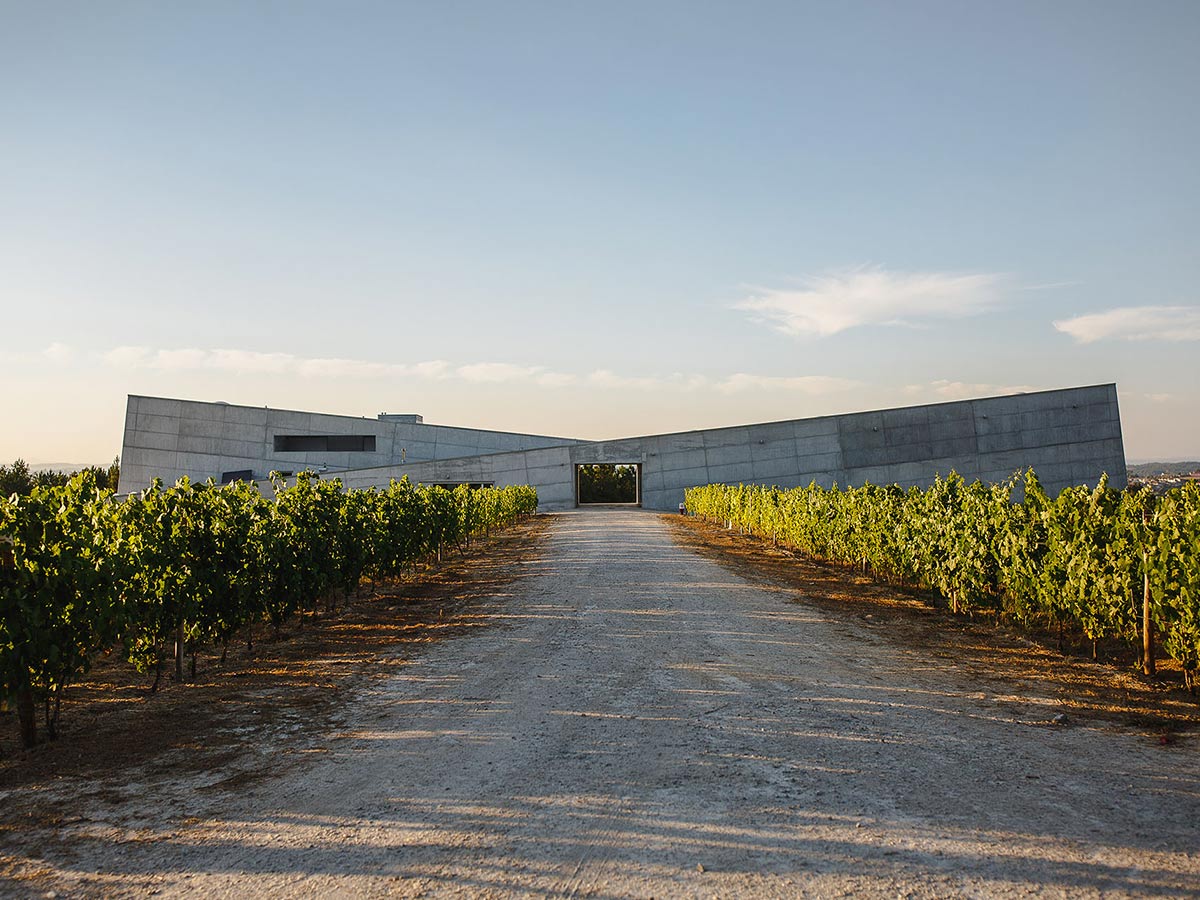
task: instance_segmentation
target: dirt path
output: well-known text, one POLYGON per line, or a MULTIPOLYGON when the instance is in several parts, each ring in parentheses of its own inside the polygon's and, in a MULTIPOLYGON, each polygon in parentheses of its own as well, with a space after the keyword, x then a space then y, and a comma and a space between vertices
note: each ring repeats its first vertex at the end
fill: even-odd
POLYGON ((609 510, 561 515, 553 522, 542 553, 497 611, 497 624, 427 647, 389 679, 379 681, 276 777, 240 784, 234 777, 126 786, 118 807, 94 802, 64 821, 42 855, 58 894, 203 897, 457 894, 615 897, 857 895, 891 896, 1200 894, 1200 758, 1193 740, 1162 748, 1103 721, 1053 721, 1057 710, 939 664, 859 619, 794 601, 794 591, 746 581, 675 542, 662 516, 609 510))

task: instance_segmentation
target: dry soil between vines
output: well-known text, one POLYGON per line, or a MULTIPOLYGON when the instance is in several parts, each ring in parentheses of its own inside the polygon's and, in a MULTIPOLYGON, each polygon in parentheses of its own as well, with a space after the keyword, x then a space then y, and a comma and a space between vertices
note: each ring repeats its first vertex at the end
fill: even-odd
MULTIPOLYGON (((391 676, 369 682, 304 749, 301 763, 242 785, 214 774, 123 786, 119 807, 93 800, 76 805, 42 853, 46 881, 60 895, 239 897, 434 895, 493 896, 975 896, 1200 895, 1200 771, 1195 740, 1161 746, 1109 722, 1076 719, 1056 725, 1054 707, 940 663, 879 628, 824 605, 806 605, 796 590, 745 579, 675 541, 663 517, 638 511, 593 510, 554 517, 540 553, 496 607, 492 626, 423 647, 391 676)), ((28 892, 29 882, 9 883, 11 892, 28 892)))

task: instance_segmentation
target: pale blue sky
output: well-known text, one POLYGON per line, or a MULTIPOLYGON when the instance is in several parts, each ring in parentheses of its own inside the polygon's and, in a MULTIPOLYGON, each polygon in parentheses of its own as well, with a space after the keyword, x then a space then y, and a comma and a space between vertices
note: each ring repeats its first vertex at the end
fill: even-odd
POLYGON ((1200 457, 1200 227, 1200 4, 1192 2, 876 3, 47 3, 0 3, 0 373, 5 379, 0 459, 105 461, 118 451, 127 392, 350 413, 421 412, 430 421, 588 437, 609 437, 1108 381, 1118 381, 1129 457, 1200 457))

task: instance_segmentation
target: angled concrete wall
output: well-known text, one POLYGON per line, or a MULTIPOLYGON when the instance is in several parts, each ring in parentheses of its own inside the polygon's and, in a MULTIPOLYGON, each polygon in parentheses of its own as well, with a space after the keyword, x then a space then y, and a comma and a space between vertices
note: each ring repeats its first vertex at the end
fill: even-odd
POLYGON ((1089 387, 1033 393, 608 442, 580 443, 570 448, 573 463, 606 462, 642 462, 644 507, 671 510, 681 501, 684 487, 707 483, 762 483, 786 488, 810 484, 856 486, 867 483, 928 486, 937 475, 955 471, 971 480, 999 481, 1030 466, 1037 471, 1047 489, 1056 493, 1070 484, 1093 483, 1106 471, 1116 486, 1124 486, 1126 474, 1115 385, 1089 387))
POLYGON ((271 471, 342 470, 406 461, 440 460, 486 453, 564 445, 573 439, 398 421, 384 417, 375 419, 131 395, 128 399, 122 453, 121 492, 144 489, 155 476, 170 484, 185 474, 194 480, 218 479, 226 472, 250 471, 253 478, 265 478, 271 471), (275 437, 289 435, 358 435, 375 437, 375 451, 330 451, 293 452, 275 451, 275 437))
POLYGON ((1124 486, 1126 474, 1115 385, 1098 386, 610 441, 584 442, 527 453, 486 454, 443 462, 432 462, 332 473, 350 487, 365 487, 408 476, 412 481, 428 483, 491 482, 498 485, 528 483, 538 488, 543 510, 574 507, 574 467, 585 463, 634 463, 642 466, 643 506, 650 509, 675 510, 686 487, 708 483, 761 483, 786 488, 810 484, 856 486, 867 482, 925 486, 954 470, 970 480, 999 481, 1032 466, 1052 494, 1072 484, 1093 484, 1106 472, 1114 486, 1124 486))
POLYGON ((538 489, 542 510, 565 509, 575 506, 575 466, 588 463, 632 463, 641 465, 643 507, 675 510, 688 486, 710 483, 761 483, 785 488, 810 484, 856 486, 866 482, 923 486, 953 470, 971 480, 999 481, 1032 466, 1052 494, 1072 484, 1094 484, 1104 472, 1118 488, 1125 485, 1125 465, 1115 385, 1110 384, 878 411, 595 442, 284 411, 131 397, 122 467, 121 490, 138 490, 156 475, 169 482, 184 474, 198 480, 236 469, 250 470, 261 479, 269 470, 295 471, 325 463, 324 478, 340 478, 348 488, 382 485, 405 476, 422 483, 531 484, 538 489), (279 434, 376 434, 376 453, 275 454, 272 436, 279 434))

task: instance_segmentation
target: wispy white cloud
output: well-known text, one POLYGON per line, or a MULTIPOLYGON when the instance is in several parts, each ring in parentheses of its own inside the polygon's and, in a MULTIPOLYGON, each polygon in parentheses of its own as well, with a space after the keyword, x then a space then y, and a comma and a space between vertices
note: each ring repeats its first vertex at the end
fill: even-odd
MULTIPOLYGON (((279 361, 280 368, 276 369, 271 367, 274 361, 264 361, 264 368, 257 370, 269 373, 293 373, 306 377, 329 379, 344 378, 373 378, 404 377, 411 374, 411 367, 399 364, 386 363, 340 358, 318 358, 304 359, 288 358, 279 361)), ((248 371, 239 367, 238 371, 248 371)))
POLYGON ((136 346, 121 346, 105 352, 102 357, 103 361, 110 366, 127 369, 152 368, 153 352, 148 348, 136 346))
POLYGON ((714 386, 716 390, 728 394, 750 391, 783 391, 801 393, 809 395, 818 395, 848 390, 860 384, 854 380, 830 376, 768 376, 745 373, 736 373, 717 382, 714 386))
POLYGON ((438 360, 413 365, 386 363, 340 358, 305 358, 286 353, 220 349, 209 350, 196 348, 154 349, 137 346, 121 346, 103 354, 104 361, 112 367, 127 369, 147 369, 165 371, 211 370, 245 374, 288 375, 319 378, 371 378, 415 376, 425 378, 439 377, 447 371, 449 365, 438 360))
POLYGON ((264 353, 235 350, 225 350, 219 349, 211 351, 207 364, 213 368, 224 369, 232 369, 240 372, 273 374, 287 371, 292 359, 287 353, 264 353))
POLYGON ((703 376, 675 373, 663 375, 628 375, 616 373, 605 369, 600 369, 592 372, 586 376, 585 382, 591 386, 610 389, 647 390, 675 389, 680 390, 692 390, 708 386, 711 382, 703 376))
POLYGON ((593 386, 611 389, 628 388, 641 388, 650 386, 646 379, 633 376, 623 376, 606 369, 592 371, 586 378, 587 383, 593 386))
POLYGON ((862 267, 805 278, 796 288, 764 288, 735 304, 735 308, 750 312, 752 320, 767 324, 789 335, 827 337, 852 328, 870 325, 918 325, 930 319, 956 318, 980 313, 993 305, 1000 275, 987 273, 919 272, 894 272, 878 267, 862 267))
POLYGON ((574 385, 579 382, 578 376, 569 373, 551 372, 543 372, 535 377, 535 382, 539 385, 545 387, 566 387, 574 385))
POLYGON ((76 358, 76 354, 73 348, 66 344, 59 342, 52 343, 42 351, 43 357, 54 363, 67 363, 72 361, 76 358))
POLYGON ((912 398, 932 397, 942 400, 958 400, 1009 394, 1034 392, 1043 389, 1032 385, 1012 385, 989 383, 971 383, 947 380, 937 380, 927 383, 906 385, 903 393, 912 398))
POLYGON ((1052 290, 1082 285, 1085 282, 1074 280, 1054 282, 1040 283, 1022 285, 1018 288, 1023 291, 1035 291, 1052 290))
POLYGON ((225 361, 219 352, 207 351, 191 348, 158 350, 155 355, 158 368, 169 370, 177 370, 203 368, 243 370, 239 361, 225 361))
POLYGON ((535 366, 524 366, 506 363, 488 362, 461 365, 454 370, 456 375, 463 380, 475 383, 501 383, 532 380, 546 371, 543 367, 535 366))
POLYGON ((79 354, 72 346, 59 342, 54 342, 40 350, 27 349, 19 350, 8 350, 0 347, 0 363, 28 366, 43 365, 48 362, 57 365, 64 365, 75 361, 79 358, 79 354))
POLYGON ((432 381, 455 380, 473 384, 524 384, 552 389, 577 386, 622 391, 659 391, 678 392, 715 391, 725 394, 755 391, 787 391, 812 395, 846 390, 859 384, 849 379, 819 375, 781 376, 738 373, 722 377, 677 372, 666 374, 621 374, 604 368, 581 374, 502 362, 455 364, 442 360, 413 363, 389 363, 341 358, 306 358, 284 353, 195 348, 161 349, 125 345, 108 351, 101 357, 108 366, 129 370, 182 371, 194 370, 329 379, 375 379, 398 378, 432 381))
POLYGON ((1179 342, 1200 340, 1200 306, 1149 306, 1121 307, 1102 312, 1083 315, 1053 323, 1056 329, 1071 336, 1080 343, 1091 343, 1107 339, 1141 341, 1151 340, 1179 342))

